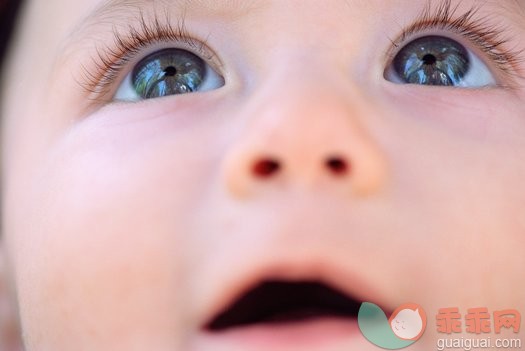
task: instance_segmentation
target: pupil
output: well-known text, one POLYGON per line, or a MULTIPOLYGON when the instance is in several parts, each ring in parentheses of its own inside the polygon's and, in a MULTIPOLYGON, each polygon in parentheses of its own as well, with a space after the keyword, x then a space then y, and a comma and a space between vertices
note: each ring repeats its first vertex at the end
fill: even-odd
POLYGON ((177 72, 176 68, 172 66, 169 66, 164 69, 165 76, 174 76, 177 72))
POLYGON ((431 54, 425 54, 427 55, 423 56, 422 60, 425 65, 433 65, 435 64, 437 60, 435 56, 431 54))

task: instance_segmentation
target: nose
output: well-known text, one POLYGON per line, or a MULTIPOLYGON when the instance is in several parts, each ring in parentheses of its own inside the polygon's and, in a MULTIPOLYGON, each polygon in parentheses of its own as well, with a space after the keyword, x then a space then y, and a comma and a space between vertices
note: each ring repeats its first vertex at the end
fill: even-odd
POLYGON ((240 119, 247 121, 243 128, 237 132, 226 155, 223 171, 224 179, 227 190, 232 196, 239 197, 253 196, 272 189, 286 189, 301 187, 305 189, 335 191, 356 196, 369 196, 380 191, 386 182, 388 170, 386 158, 381 148, 364 126, 367 118, 376 113, 373 102, 365 98, 359 90, 325 82, 322 86, 317 82, 308 82, 303 80, 301 84, 291 84, 270 82, 247 102, 245 108, 240 111, 241 115, 240 119))

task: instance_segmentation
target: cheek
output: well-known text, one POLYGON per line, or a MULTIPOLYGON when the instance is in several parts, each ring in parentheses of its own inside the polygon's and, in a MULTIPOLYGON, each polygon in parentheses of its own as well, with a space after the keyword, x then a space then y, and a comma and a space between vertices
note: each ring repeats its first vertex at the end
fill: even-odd
POLYGON ((525 107, 518 98, 508 92, 492 91, 444 90, 411 86, 389 91, 390 110, 394 111, 385 128, 389 131, 384 147, 393 166, 394 184, 399 185, 399 202, 418 200, 423 208, 455 209, 462 222, 483 222, 490 219, 504 221, 516 228, 519 212, 524 210, 525 187, 521 180, 525 174, 525 111, 525 107))
MULTIPOLYGON (((185 276, 191 273, 185 263, 188 254, 188 233, 192 232, 196 202, 202 197, 203 184, 209 183, 209 162, 195 143, 196 137, 169 134, 169 129, 160 121, 154 122, 112 126, 88 122, 70 130, 69 134, 53 145, 43 166, 25 190, 26 203, 16 205, 20 210, 17 221, 11 221, 9 230, 14 252, 23 322, 28 335, 39 335, 41 326, 49 326, 54 330, 46 330, 42 343, 66 334, 70 340, 83 340, 89 331, 92 339, 103 338, 123 332, 139 335, 157 335, 160 340, 172 340, 177 323, 192 323, 186 319, 182 301, 188 301, 188 293, 183 289, 185 276), (177 152, 177 150, 193 150, 193 152, 177 152)), ((11 198, 21 198, 14 193, 11 198)), ((126 336, 126 341, 136 340, 126 336)))
MULTIPOLYGON (((525 208, 525 186, 522 179, 525 175, 525 107, 512 98, 489 94, 483 99, 479 98, 480 91, 471 96, 452 96, 448 101, 413 96, 397 95, 397 101, 390 104, 392 113, 385 128, 388 132, 382 140, 392 166, 392 195, 395 206, 403 209, 398 217, 411 224, 393 247, 396 252, 408 252, 410 259, 401 258, 396 276, 410 276, 413 280, 427 281, 429 277, 439 277, 440 285, 432 285, 433 292, 431 302, 446 305, 459 296, 465 296, 466 304, 487 304, 486 296, 498 296, 517 303, 525 285, 520 281, 518 290, 506 288, 510 280, 514 281, 523 274, 525 259, 521 253, 525 247, 523 216, 525 208), (425 268, 412 262, 426 262, 425 268), (472 108, 459 108, 461 102, 464 98, 463 104, 472 108)), ((404 296, 411 296, 413 287, 408 286, 404 296)))
POLYGON ((451 137, 465 140, 499 142, 510 142, 507 137, 514 136, 517 130, 522 130, 524 126, 525 105, 523 103, 523 97, 503 89, 487 89, 483 90, 457 89, 438 87, 422 87, 415 85, 405 85, 401 87, 388 83, 384 90, 384 100, 391 105, 391 111, 397 111, 412 126, 424 125, 430 127, 437 132, 445 133, 449 139, 451 137))

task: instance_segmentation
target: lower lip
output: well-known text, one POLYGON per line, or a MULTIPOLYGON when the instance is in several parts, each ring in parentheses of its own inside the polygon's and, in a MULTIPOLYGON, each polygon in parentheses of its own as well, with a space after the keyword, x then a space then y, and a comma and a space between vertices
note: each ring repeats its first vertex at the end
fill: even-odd
POLYGON ((201 339, 199 350, 207 349, 214 350, 281 350, 301 348, 305 350, 318 347, 322 348, 332 344, 348 343, 353 344, 359 339, 364 339, 359 330, 356 319, 326 317, 298 322, 278 323, 272 323, 249 326, 221 332, 206 332, 201 339))

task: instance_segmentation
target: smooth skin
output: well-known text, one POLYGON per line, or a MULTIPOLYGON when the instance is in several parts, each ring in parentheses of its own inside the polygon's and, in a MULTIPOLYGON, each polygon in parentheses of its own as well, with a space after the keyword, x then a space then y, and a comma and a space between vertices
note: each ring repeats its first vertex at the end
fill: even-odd
MULTIPOLYGON (((457 89, 395 84, 383 79, 393 38, 420 13, 425 3, 411 0, 174 1, 126 1, 128 6, 113 12, 99 0, 29 0, 2 84, 3 237, 27 351, 158 350, 221 351, 203 337, 203 326, 234 289, 261 273, 296 279, 314 277, 339 281, 342 287, 365 301, 379 301, 392 310, 406 301, 419 303, 428 313, 428 329, 412 350, 434 350, 437 337, 435 319, 438 308, 458 306, 464 314, 467 308, 485 306, 491 311, 513 307, 525 313, 525 117, 524 63, 516 65, 514 76, 504 75, 488 57, 476 51, 501 83, 513 83, 513 88, 457 89), (110 93, 95 99, 81 85, 83 65, 89 72, 97 48, 113 45, 112 26, 123 28, 137 16, 137 6, 147 13, 164 10, 166 3, 172 19, 185 14, 185 27, 215 52, 216 68, 227 84, 217 90, 132 103, 110 103, 120 81, 113 82, 110 93), (267 178, 252 169, 267 159, 278 159, 281 169, 267 178), (349 167, 347 173, 337 173, 325 163, 335 156, 349 167)), ((492 15, 507 27, 510 48, 525 48, 525 4, 522 0, 487 1, 480 13, 492 15)), ((319 348, 325 350, 376 350, 365 339, 353 336, 319 348)), ((477 1, 465 0, 458 5, 464 12, 477 1)), ((123 69, 129 73, 135 60, 123 69)))

